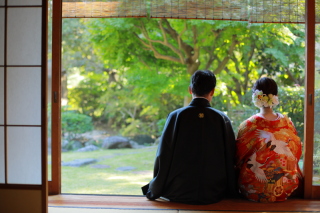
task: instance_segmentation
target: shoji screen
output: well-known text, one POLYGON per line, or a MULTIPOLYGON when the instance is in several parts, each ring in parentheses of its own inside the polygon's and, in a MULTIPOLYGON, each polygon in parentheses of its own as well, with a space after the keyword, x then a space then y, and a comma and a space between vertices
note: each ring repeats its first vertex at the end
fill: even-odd
POLYGON ((0 198, 0 212, 25 212, 26 208, 30 212, 47 212, 46 161, 46 87, 46 32, 47 1, 43 0, 0 0, 0 198))

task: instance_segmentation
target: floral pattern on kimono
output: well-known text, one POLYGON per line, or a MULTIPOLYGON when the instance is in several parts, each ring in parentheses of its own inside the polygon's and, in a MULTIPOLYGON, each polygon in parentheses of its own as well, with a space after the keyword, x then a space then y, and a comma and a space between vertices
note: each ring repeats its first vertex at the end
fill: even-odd
POLYGON ((278 120, 270 121, 265 119, 255 114, 240 124, 237 139, 237 146, 236 163, 239 174, 238 183, 241 194, 250 200, 260 202, 273 202, 286 200, 298 186, 301 173, 298 164, 301 154, 301 142, 296 130, 291 120, 286 116, 279 114, 278 120))

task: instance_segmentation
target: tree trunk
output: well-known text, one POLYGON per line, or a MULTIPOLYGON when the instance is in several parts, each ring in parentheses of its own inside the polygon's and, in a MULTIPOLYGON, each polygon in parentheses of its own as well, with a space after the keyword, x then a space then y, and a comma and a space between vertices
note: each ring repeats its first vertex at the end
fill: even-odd
MULTIPOLYGON (((197 71, 200 65, 200 63, 198 59, 195 61, 191 61, 194 63, 187 63, 187 73, 190 74, 190 77, 197 71)), ((188 106, 190 103, 192 99, 192 96, 190 95, 186 95, 184 98, 184 106, 188 106)))

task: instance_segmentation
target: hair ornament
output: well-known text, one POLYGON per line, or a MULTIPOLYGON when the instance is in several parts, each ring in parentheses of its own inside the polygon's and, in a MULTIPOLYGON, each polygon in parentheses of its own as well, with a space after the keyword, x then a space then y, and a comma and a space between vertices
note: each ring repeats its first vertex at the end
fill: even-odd
POLYGON ((279 103, 278 96, 271 94, 265 95, 267 94, 263 94, 263 92, 259 90, 255 90, 252 95, 252 100, 255 106, 259 108, 264 107, 274 107, 278 105, 279 103))

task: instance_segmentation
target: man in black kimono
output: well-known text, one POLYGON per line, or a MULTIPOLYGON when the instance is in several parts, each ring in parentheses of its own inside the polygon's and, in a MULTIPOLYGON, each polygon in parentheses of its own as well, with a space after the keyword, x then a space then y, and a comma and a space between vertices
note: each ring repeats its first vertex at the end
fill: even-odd
POLYGON ((229 118, 222 112, 215 109, 210 106, 210 102, 212 98, 216 84, 216 79, 214 75, 211 71, 203 70, 198 70, 192 75, 189 91, 193 98, 192 102, 186 107, 175 110, 169 114, 162 134, 156 156, 154 168, 154 177, 147 186, 142 187, 142 190, 148 199, 153 200, 160 198, 167 199, 171 201, 190 204, 206 204, 215 203, 226 197, 232 197, 236 196, 236 181, 234 167, 235 143, 235 136, 229 118))

